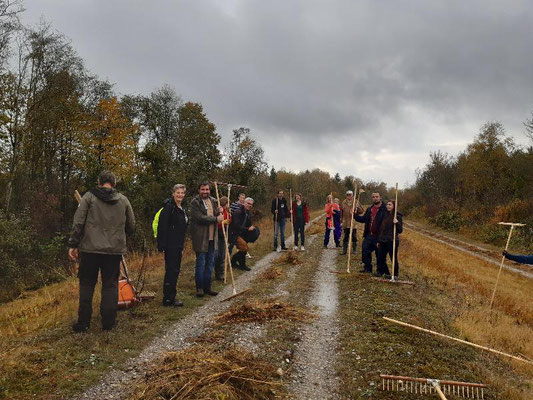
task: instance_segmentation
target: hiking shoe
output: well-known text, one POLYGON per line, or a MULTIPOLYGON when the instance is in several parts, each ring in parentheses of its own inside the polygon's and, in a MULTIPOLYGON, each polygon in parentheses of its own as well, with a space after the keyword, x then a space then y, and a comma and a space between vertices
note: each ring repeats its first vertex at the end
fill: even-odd
POLYGON ((247 271, 251 271, 251 269, 245 265, 238 267, 242 270, 247 271))
POLYGON ((373 272, 365 269, 362 269, 357 272, 362 273, 366 273, 370 274, 373 272))
POLYGON ((77 322, 73 324, 72 327, 73 332, 78 333, 83 333, 88 331, 90 325, 77 322))
POLYGON ((286 250, 284 251, 288 250, 288 248, 284 246, 283 247, 282 245, 281 250, 286 250))
POLYGON ((206 292, 204 293, 210 296, 217 296, 218 294, 218 292, 214 291, 212 291, 211 289, 207 291, 203 291, 206 292))
POLYGON ((163 305, 165 307, 182 307, 184 306, 183 302, 179 301, 180 300, 176 300, 173 302, 164 302, 163 305))
POLYGON ((102 323, 102 330, 105 331, 110 331, 117 326, 117 322, 115 320, 114 322, 109 324, 110 323, 102 323))
POLYGON ((197 289, 196 293, 196 297, 202 298, 203 296, 204 298, 204 293, 201 289, 197 289))

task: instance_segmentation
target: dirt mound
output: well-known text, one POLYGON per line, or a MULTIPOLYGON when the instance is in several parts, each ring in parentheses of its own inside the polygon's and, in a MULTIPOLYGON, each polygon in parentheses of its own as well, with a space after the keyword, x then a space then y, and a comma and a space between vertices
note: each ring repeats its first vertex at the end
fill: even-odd
POLYGON ((272 280, 276 279, 282 275, 284 273, 278 267, 272 266, 265 271, 260 275, 260 279, 265 280, 272 280))
POLYGON ((285 253, 275 260, 274 263, 280 265, 284 264, 299 265, 303 263, 302 256, 297 252, 292 250, 285 253))

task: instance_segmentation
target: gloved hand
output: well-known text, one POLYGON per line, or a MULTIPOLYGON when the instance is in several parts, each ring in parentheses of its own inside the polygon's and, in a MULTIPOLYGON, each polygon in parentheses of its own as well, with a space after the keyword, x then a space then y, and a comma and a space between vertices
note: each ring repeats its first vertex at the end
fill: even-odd
POLYGON ((506 257, 507 257, 508 253, 505 249, 502 253, 503 256, 506 257))

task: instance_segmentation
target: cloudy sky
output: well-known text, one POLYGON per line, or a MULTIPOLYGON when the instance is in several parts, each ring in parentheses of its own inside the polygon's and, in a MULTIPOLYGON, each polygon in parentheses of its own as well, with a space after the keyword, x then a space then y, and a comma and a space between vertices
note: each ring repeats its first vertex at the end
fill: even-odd
POLYGON ((295 171, 319 167, 330 172, 404 185, 414 181, 416 168, 425 166, 430 151, 439 149, 452 155, 462 151, 486 121, 500 120, 517 143, 528 144, 522 124, 533 110, 533 2, 529 0, 434 0, 327 1, 303 0, 188 0, 25 0, 24 23, 36 23, 42 17, 68 37, 91 71, 113 82, 118 93, 148 93, 167 82, 186 100, 201 102, 226 144, 233 128, 248 126, 264 148, 270 164, 295 171))

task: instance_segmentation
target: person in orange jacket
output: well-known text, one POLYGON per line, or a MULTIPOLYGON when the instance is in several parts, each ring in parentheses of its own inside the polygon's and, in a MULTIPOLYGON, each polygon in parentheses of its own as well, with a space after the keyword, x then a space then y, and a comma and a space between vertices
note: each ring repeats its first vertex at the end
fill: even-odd
MULTIPOLYGON (((339 204, 335 203, 333 199, 332 195, 328 195, 324 209, 326 214, 325 228, 324 244, 324 248, 327 248, 329 242, 330 236, 330 232, 335 229, 334 220, 334 215, 338 213, 340 216, 340 208, 339 204)), ((334 238, 336 247, 340 247, 340 240, 334 234, 334 238)))

